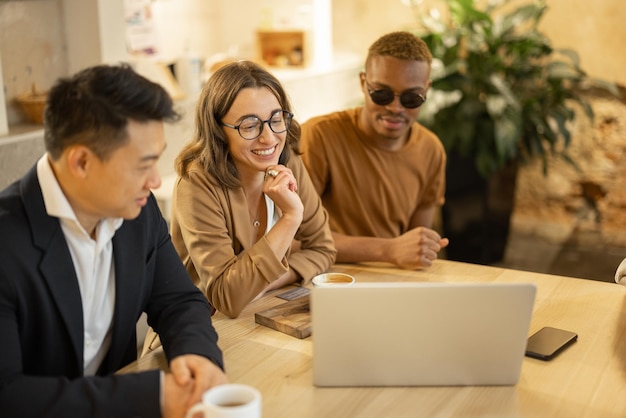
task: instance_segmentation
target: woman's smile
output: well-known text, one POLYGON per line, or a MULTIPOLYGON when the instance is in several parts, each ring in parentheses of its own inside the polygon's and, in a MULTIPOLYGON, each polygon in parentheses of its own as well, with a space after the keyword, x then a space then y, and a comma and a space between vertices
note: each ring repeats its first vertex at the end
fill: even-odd
POLYGON ((260 156, 271 156, 276 151, 277 147, 277 145, 272 146, 274 147, 262 149, 258 149, 252 150, 253 153, 260 156))

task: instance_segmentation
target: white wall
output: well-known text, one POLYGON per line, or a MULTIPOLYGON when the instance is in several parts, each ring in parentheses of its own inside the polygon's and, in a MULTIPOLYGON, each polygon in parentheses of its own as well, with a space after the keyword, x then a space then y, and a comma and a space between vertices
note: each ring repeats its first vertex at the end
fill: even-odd
MULTIPOLYGON (((362 65, 363 56, 335 52, 332 45, 331 0, 264 0, 260 1, 238 0, 155 0, 151 3, 161 54, 148 60, 170 63, 188 54, 196 54, 206 58, 219 53, 232 53, 235 59, 256 59, 256 29, 297 29, 305 31, 309 40, 309 63, 304 69, 271 69, 283 83, 294 107, 296 117, 301 122, 315 115, 354 106, 363 99, 358 84, 358 73, 362 65)), ((12 103, 13 96, 30 86, 36 80, 41 88, 46 89, 59 77, 71 74, 85 67, 103 62, 114 62, 132 59, 126 50, 124 0, 41 0, 29 2, 18 1, 0 2, 0 50, 5 77, 6 103, 12 103), (32 74, 26 72, 32 67, 32 74)), ((186 116, 179 123, 165 127, 168 146, 158 165, 164 178, 174 175, 174 158, 183 145, 192 136, 196 95, 191 94, 176 102, 186 116)), ((21 131, 18 109, 11 105, 7 112, 9 125, 13 122, 13 131, 3 138, 0 132, 0 142, 15 144, 24 141, 21 131)), ((35 157, 42 155, 40 147, 27 154, 28 167, 35 157)), ((41 127, 26 126, 26 129, 39 136, 41 127)), ((10 173, 18 177, 23 173, 21 169, 10 173)), ((6 161, 15 160, 7 154, 6 161)), ((39 143, 29 139, 28 143, 39 143)))
POLYGON ((256 33, 257 29, 272 30, 302 30, 306 32, 312 67, 327 65, 333 56, 331 0, 268 0, 260 1, 238 0, 157 0, 152 3, 153 12, 161 47, 160 55, 166 60, 176 60, 182 55, 191 54, 209 58, 215 54, 230 53, 241 59, 257 59, 256 33))

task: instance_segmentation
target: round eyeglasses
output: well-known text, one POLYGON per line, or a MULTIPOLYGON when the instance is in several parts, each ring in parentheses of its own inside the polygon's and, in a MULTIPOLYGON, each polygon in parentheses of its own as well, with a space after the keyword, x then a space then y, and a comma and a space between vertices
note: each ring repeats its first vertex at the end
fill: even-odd
POLYGON ((419 107, 426 101, 426 97, 424 95, 411 91, 405 91, 400 94, 396 94, 389 88, 385 88, 374 90, 367 80, 365 77, 365 79, 368 93, 370 97, 375 104, 383 106, 392 103, 395 97, 399 97, 402 106, 409 109, 414 109, 419 107))
POLYGON ((293 117, 292 113, 286 110, 278 110, 271 114, 270 118, 266 120, 262 120, 256 116, 249 116, 245 118, 237 126, 228 124, 222 121, 221 124, 226 127, 237 130, 240 136, 244 139, 249 140, 253 140, 257 138, 262 134, 265 122, 267 123, 271 131, 277 134, 282 133, 288 130, 290 126, 293 117))

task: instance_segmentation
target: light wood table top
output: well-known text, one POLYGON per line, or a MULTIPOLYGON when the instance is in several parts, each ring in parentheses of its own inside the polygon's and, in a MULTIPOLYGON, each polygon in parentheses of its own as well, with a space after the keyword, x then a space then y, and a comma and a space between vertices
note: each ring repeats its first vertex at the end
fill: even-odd
MULTIPOLYGON (((431 268, 423 271, 406 271, 378 264, 335 265, 331 271, 348 273, 354 276, 357 282, 392 281, 441 282, 530 282, 538 285, 530 334, 545 326, 561 328, 579 333, 578 341, 549 362, 525 357, 520 379, 516 386, 441 387, 316 388, 312 383, 312 337, 299 339, 255 323, 254 313, 286 302, 274 296, 286 290, 277 290, 250 304, 236 320, 218 313, 213 317, 224 355, 226 371, 230 381, 254 386, 263 393, 263 415, 268 418, 337 417, 558 417, 626 417, 626 290, 622 285, 560 276, 542 274, 442 260, 437 260, 431 268)), ((167 367, 163 352, 159 349, 121 370, 125 372, 167 367)))

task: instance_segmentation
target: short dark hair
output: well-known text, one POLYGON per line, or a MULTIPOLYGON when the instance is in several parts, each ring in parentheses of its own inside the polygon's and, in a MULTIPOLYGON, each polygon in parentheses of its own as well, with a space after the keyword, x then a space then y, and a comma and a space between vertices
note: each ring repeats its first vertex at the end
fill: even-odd
POLYGON ((129 119, 140 122, 146 122, 152 120, 176 122, 181 116, 173 109, 173 101, 163 87, 139 75, 127 63, 119 65, 98 65, 83 70, 71 77, 59 79, 49 92, 44 119, 44 137, 46 149, 53 160, 58 159, 63 151, 69 146, 79 144, 87 146, 102 160, 106 159, 114 150, 125 144, 128 138, 126 129, 129 119))
MULTIPOLYGON (((221 67, 213 73, 202 90, 196 109, 195 131, 193 139, 185 146, 176 159, 176 170, 180 176, 186 177, 190 164, 197 159, 207 172, 217 179, 219 183, 229 188, 235 188, 240 186, 239 174, 233 160, 229 153, 229 143, 222 127, 222 118, 227 114, 240 91, 246 88, 257 88, 266 87, 273 93, 282 109, 292 112, 290 101, 283 87, 277 78, 261 66, 251 61, 237 61, 221 67)), ((279 158, 279 163, 284 164, 288 161, 292 152, 299 153, 298 143, 300 138, 301 128, 298 122, 293 119, 286 135, 286 144, 279 158)))
POLYGON ((382 36, 378 39, 370 46, 366 60, 366 68, 372 58, 378 56, 388 56, 399 59, 406 60, 411 60, 423 62, 430 64, 432 63, 432 55, 428 47, 424 41, 412 33, 404 31, 392 32, 382 36))

